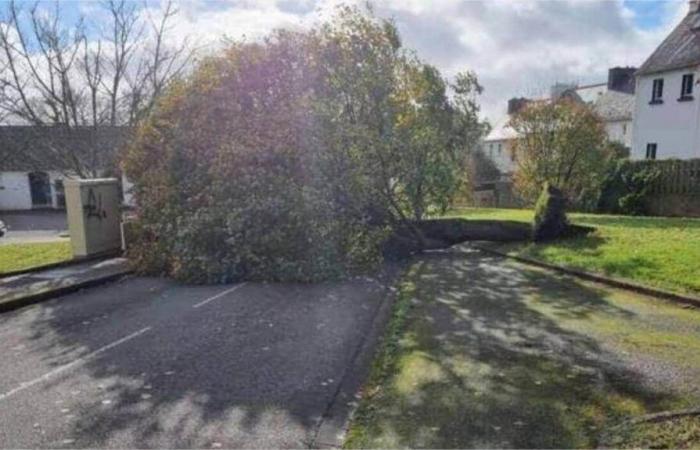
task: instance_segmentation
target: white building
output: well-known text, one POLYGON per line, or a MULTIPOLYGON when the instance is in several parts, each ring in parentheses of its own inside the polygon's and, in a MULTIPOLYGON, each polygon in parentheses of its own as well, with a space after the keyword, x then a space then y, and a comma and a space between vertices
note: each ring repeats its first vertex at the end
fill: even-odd
MULTIPOLYGON (((498 120, 493 126, 491 131, 483 141, 482 150, 486 156, 490 158, 501 173, 505 175, 513 172, 515 168, 515 161, 512 153, 510 149, 510 143, 517 137, 517 133, 509 126, 510 117, 510 113, 498 120)), ((509 110, 511 107, 511 103, 521 99, 512 99, 509 102, 509 110)))
MULTIPOLYGON (((635 103, 634 68, 623 67, 616 67, 609 70, 607 83, 602 83, 582 86, 563 84, 557 84, 552 87, 549 98, 537 99, 533 101, 546 101, 565 97, 589 105, 603 118, 609 139, 621 143, 630 149, 632 144, 633 124, 633 115, 635 103)), ((504 176, 508 176, 515 170, 516 164, 509 147, 513 140, 517 138, 517 134, 509 125, 511 116, 525 107, 532 100, 523 98, 514 98, 508 101, 507 114, 495 122, 491 131, 483 141, 482 149, 485 154, 489 156, 504 176)))
POLYGON ((94 155, 86 150, 95 146, 98 150, 96 154, 98 167, 113 167, 117 149, 121 144, 125 136, 124 129, 112 127, 100 127, 98 134, 87 128, 76 130, 67 133, 57 128, 49 127, 15 126, 1 126, 0 131, 0 211, 43 209, 60 209, 65 207, 63 180, 72 177, 70 168, 59 154, 70 148, 77 159, 94 155))
POLYGON ((636 75, 635 121, 631 157, 635 159, 663 159, 674 158, 683 159, 700 158, 700 93, 697 86, 700 63, 700 13, 697 0, 692 0, 689 4, 689 12, 680 23, 652 54, 640 68, 636 75))

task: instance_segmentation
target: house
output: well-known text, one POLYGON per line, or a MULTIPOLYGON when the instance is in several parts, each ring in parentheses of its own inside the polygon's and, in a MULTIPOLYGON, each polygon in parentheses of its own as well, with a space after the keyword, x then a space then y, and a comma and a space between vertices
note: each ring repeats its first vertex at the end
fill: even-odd
POLYGON ((619 142, 629 149, 632 145, 633 129, 633 117, 635 105, 635 79, 636 67, 615 67, 609 69, 607 82, 580 86, 573 84, 558 83, 551 87, 548 97, 539 99, 513 98, 508 101, 507 114, 495 122, 491 131, 482 142, 481 150, 498 168, 500 175, 497 179, 488 180, 475 188, 474 196, 476 203, 484 205, 516 206, 517 202, 512 193, 508 194, 511 177, 517 165, 510 147, 517 134, 509 125, 511 117, 532 102, 549 101, 566 98, 588 105, 595 110, 603 120, 608 137, 612 141, 619 142), (503 199, 509 199, 504 204, 503 199))
POLYGON ((635 159, 688 159, 700 157, 700 98, 698 90, 698 69, 700 65, 700 19, 699 2, 694 0, 689 2, 689 11, 679 24, 642 65, 636 74, 636 88, 635 119, 631 157, 635 159))
POLYGON ((590 105, 599 116, 603 119, 607 135, 609 140, 623 144, 626 148, 632 148, 633 122, 635 103, 635 79, 636 67, 615 67, 608 70, 608 83, 603 83, 574 87, 564 91, 561 95, 581 102, 590 105))
POLYGON ((497 167, 505 174, 511 173, 515 168, 515 162, 507 148, 518 135, 509 126, 511 116, 519 111, 533 101, 544 101, 562 98, 568 98, 591 106, 603 119, 609 139, 620 143, 629 148, 632 144, 633 128, 633 117, 635 105, 635 68, 629 67, 617 67, 609 69, 607 82, 581 86, 558 83, 551 87, 549 98, 532 100, 524 98, 511 98, 508 103, 507 114, 495 122, 491 131, 484 140, 482 144, 482 151, 493 160, 497 167))
POLYGON ((68 130, 56 127, 14 126, 0 126, 0 211, 42 209, 60 209, 66 207, 62 180, 76 176, 76 172, 67 162, 66 153, 77 159, 90 158, 90 163, 104 172, 109 168, 114 167, 118 148, 124 143, 127 133, 123 127, 100 127, 96 129, 88 127, 68 130))

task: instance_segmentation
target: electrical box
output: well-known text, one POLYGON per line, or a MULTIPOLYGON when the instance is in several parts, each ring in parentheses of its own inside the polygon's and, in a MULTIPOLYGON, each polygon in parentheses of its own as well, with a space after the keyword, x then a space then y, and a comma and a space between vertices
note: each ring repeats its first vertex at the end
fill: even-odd
POLYGON ((74 257, 82 258, 121 249, 121 207, 120 188, 118 180, 113 178, 105 178, 103 179, 77 179, 64 181, 67 216, 72 249, 74 257))

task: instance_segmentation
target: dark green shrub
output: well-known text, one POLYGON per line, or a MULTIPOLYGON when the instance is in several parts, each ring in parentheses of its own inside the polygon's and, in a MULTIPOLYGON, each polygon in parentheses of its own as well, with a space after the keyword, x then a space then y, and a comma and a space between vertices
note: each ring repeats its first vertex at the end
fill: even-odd
POLYGON ((140 271, 162 273, 190 282, 212 282, 242 279, 297 280, 308 281, 335 277, 372 268, 381 261, 381 248, 390 228, 408 228, 419 241, 421 237, 410 220, 447 207, 456 189, 467 145, 477 141, 481 128, 474 96, 481 90, 473 75, 458 76, 450 97, 447 83, 436 69, 420 61, 412 52, 402 49, 394 26, 346 6, 329 22, 302 32, 278 31, 259 43, 235 43, 219 55, 205 60, 189 78, 171 87, 139 130, 124 159, 124 170, 133 181, 140 233, 129 253, 140 271))
POLYGON ((565 210, 566 200, 562 192, 558 189, 546 182, 535 206, 535 215, 533 225, 533 239, 536 241, 542 241, 554 239, 562 236, 567 232, 568 226, 568 221, 565 210))
POLYGON ((336 277, 374 267, 381 259, 380 245, 386 233, 384 225, 364 209, 353 209, 358 203, 346 180, 340 180, 327 170, 334 161, 322 152, 328 147, 319 126, 314 104, 309 101, 319 76, 318 67, 305 60, 307 56, 301 49, 314 43, 309 36, 289 34, 262 44, 235 45, 223 56, 205 61, 191 78, 172 87, 151 116, 140 128, 125 157, 124 168, 134 182, 134 193, 138 206, 137 237, 127 253, 141 272, 163 274, 189 282, 224 282, 242 279, 292 280, 309 281, 336 277))
POLYGON ((655 183, 660 175, 659 169, 655 167, 656 161, 638 161, 620 160, 612 167, 602 185, 597 207, 598 212, 615 214, 638 215, 648 214, 647 205, 647 200, 655 183))

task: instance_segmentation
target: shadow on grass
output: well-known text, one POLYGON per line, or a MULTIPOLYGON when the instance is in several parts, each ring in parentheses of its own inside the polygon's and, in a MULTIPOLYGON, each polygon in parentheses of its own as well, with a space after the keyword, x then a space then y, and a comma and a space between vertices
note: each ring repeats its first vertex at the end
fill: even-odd
POLYGON ((627 415, 663 408, 676 400, 675 395, 662 389, 649 389, 642 376, 588 335, 564 328, 561 323, 566 320, 585 320, 597 313, 622 320, 633 318, 633 314, 610 303, 603 292, 540 272, 511 268, 498 259, 475 254, 446 254, 423 257, 420 268, 411 280, 416 288, 414 303, 401 341, 396 375, 372 401, 376 412, 365 424, 364 442, 351 442, 351 445, 382 447, 428 447, 432 448, 479 447, 551 448, 596 446, 600 430, 612 420, 627 415))

